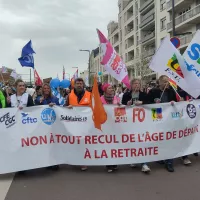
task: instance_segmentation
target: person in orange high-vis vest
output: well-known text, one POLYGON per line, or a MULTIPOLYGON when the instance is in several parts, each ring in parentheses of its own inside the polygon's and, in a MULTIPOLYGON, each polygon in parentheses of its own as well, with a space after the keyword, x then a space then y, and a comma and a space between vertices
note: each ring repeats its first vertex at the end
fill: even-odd
MULTIPOLYGON (((74 89, 71 90, 70 94, 66 97, 66 101, 65 105, 70 109, 74 107, 75 106, 90 106, 91 100, 91 93, 87 91, 84 90, 84 82, 82 78, 77 78, 74 82, 74 89)), ((84 171, 88 170, 87 169, 87 166, 81 166, 81 170, 84 171)))

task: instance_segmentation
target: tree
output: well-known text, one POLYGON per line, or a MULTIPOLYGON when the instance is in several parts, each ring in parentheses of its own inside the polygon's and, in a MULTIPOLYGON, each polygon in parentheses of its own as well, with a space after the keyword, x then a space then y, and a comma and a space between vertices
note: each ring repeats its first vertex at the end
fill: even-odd
POLYGON ((142 83, 146 81, 149 74, 153 72, 152 71, 149 67, 149 64, 151 60, 151 57, 144 57, 144 55, 141 55, 136 61, 135 66, 135 70, 137 74, 137 76, 141 78, 142 83))

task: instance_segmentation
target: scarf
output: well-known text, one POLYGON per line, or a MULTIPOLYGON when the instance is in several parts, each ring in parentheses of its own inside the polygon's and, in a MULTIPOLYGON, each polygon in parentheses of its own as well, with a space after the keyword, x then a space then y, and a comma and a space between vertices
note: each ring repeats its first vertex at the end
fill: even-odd
POLYGON ((28 99, 28 95, 29 97, 28 93, 24 93, 21 97, 17 98, 16 94, 12 95, 11 98, 11 107, 27 107, 28 99))
POLYGON ((107 104, 113 104, 114 95, 110 95, 104 94, 104 99, 106 100, 107 104))

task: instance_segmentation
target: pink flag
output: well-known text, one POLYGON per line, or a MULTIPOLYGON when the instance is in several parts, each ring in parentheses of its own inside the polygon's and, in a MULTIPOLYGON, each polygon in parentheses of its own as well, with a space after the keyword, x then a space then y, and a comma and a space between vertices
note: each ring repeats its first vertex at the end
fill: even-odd
POLYGON ((112 76, 119 81, 123 83, 129 88, 130 88, 130 83, 126 66, 125 65, 120 57, 116 52, 114 48, 113 48, 111 44, 101 32, 97 29, 98 37, 99 35, 100 44, 103 54, 103 58, 101 62, 102 66, 103 64, 105 68, 108 73, 112 76))

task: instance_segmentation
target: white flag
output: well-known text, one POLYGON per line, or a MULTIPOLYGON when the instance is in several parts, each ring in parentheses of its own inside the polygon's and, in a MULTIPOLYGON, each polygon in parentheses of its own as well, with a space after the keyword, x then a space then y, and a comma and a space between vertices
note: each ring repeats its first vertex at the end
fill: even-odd
POLYGON ((2 73, 7 73, 7 68, 4 66, 2 66, 1 74, 2 73))
POLYGON ((155 71, 169 77, 174 81, 175 81, 177 85, 189 94, 195 98, 197 98, 200 94, 200 89, 194 89, 193 85, 186 81, 185 77, 182 70, 186 67, 184 59, 180 53, 174 46, 171 42, 168 36, 162 42, 159 48, 153 58, 150 64, 150 68, 155 71))
POLYGON ((198 30, 188 47, 183 55, 183 56, 185 60, 186 67, 183 69, 183 73, 187 82, 189 82, 192 86, 193 84, 193 88, 200 89, 200 31, 198 30))
POLYGON ((16 70, 13 70, 10 75, 12 77, 16 80, 18 77, 18 73, 17 75, 16 70))

